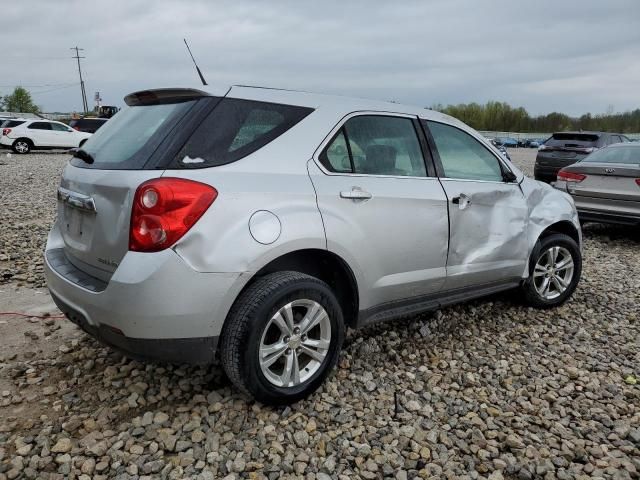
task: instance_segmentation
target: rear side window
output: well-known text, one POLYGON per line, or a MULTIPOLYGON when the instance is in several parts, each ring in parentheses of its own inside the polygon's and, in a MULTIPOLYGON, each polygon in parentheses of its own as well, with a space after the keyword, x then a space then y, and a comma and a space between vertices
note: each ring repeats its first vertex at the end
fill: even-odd
POLYGON ((599 135, 578 133, 565 132, 563 133, 554 133, 552 137, 545 142, 545 145, 551 147, 594 147, 598 145, 599 135))
POLYGON ((313 109, 303 107, 229 98, 224 98, 219 103, 195 130, 177 156, 182 165, 197 168, 224 165, 238 160, 260 149, 281 135, 306 117, 313 109), (195 163, 188 159, 199 159, 195 163))
POLYGON ((31 129, 40 130, 51 130, 51 123, 47 122, 32 122, 27 128, 31 129))
POLYGON ((24 123, 26 123, 24 121, 12 120, 8 120, 3 122, 2 123, 0 126, 3 128, 13 128, 23 124, 24 123))
POLYGON ((376 175, 403 176, 426 177, 425 161, 413 121, 409 118, 379 115, 364 115, 350 118, 321 154, 320 161, 327 170, 338 173, 350 173, 376 175))

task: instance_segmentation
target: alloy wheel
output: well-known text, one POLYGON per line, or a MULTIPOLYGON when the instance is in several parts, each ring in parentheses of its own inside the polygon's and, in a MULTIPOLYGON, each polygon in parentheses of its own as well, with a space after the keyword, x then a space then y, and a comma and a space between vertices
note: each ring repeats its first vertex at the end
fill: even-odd
POLYGON ((547 300, 552 300, 558 297, 564 293, 570 285, 573 278, 574 270, 574 265, 573 258, 568 249, 558 246, 552 246, 541 254, 534 268, 533 277, 534 285, 537 292, 541 297, 547 300))
POLYGON ((328 353, 331 342, 331 322, 328 314, 321 304, 315 301, 307 299, 299 299, 288 303, 282 307, 272 316, 264 330, 259 346, 259 362, 262 373, 269 382, 279 387, 292 387, 302 384, 314 375, 320 368, 328 353))

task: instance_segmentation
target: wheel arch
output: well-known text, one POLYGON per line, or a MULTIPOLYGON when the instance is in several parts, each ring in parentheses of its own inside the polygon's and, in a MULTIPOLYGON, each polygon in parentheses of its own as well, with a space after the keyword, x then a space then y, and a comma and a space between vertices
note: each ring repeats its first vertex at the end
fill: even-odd
POLYGON ((565 234, 574 240, 580 250, 582 240, 580 231, 570 220, 560 220, 545 227, 538 235, 530 251, 529 260, 527 263, 527 269, 525 277, 529 276, 533 268, 533 259, 537 257, 540 249, 540 241, 549 236, 555 234, 565 234))
POLYGON ((282 271, 293 271, 307 274, 316 277, 328 284, 336 296, 342 309, 345 322, 345 326, 355 326, 357 320, 359 305, 359 294, 357 281, 353 271, 346 261, 336 254, 330 251, 316 248, 306 248, 292 251, 285 253, 270 261, 254 273, 237 295, 236 299, 252 284, 259 278, 271 273, 282 271))

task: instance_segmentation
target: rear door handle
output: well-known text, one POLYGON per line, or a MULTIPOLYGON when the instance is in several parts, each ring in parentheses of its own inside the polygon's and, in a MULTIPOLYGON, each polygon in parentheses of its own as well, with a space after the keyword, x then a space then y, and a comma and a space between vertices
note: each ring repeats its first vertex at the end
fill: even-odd
POLYGON ((460 210, 463 210, 470 206, 472 202, 469 196, 463 193, 462 192, 459 196, 455 197, 452 199, 452 203, 458 205, 460 210))
POLYGON ((340 197, 345 199, 360 200, 364 200, 372 198, 372 194, 366 191, 365 191, 358 187, 354 187, 349 191, 340 191, 340 197))

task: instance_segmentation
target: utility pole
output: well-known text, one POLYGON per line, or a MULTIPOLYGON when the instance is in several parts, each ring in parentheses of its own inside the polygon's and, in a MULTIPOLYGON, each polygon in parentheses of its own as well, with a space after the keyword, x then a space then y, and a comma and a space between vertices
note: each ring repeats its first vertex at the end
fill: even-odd
POLYGON ((85 50, 76 46, 71 48, 71 50, 75 50, 76 54, 73 58, 77 59, 78 70, 80 81, 81 91, 82 97, 83 111, 85 114, 88 110, 88 105, 87 100, 84 83, 82 76, 80 61, 81 58, 86 58, 83 56, 79 56, 79 51, 85 50))

